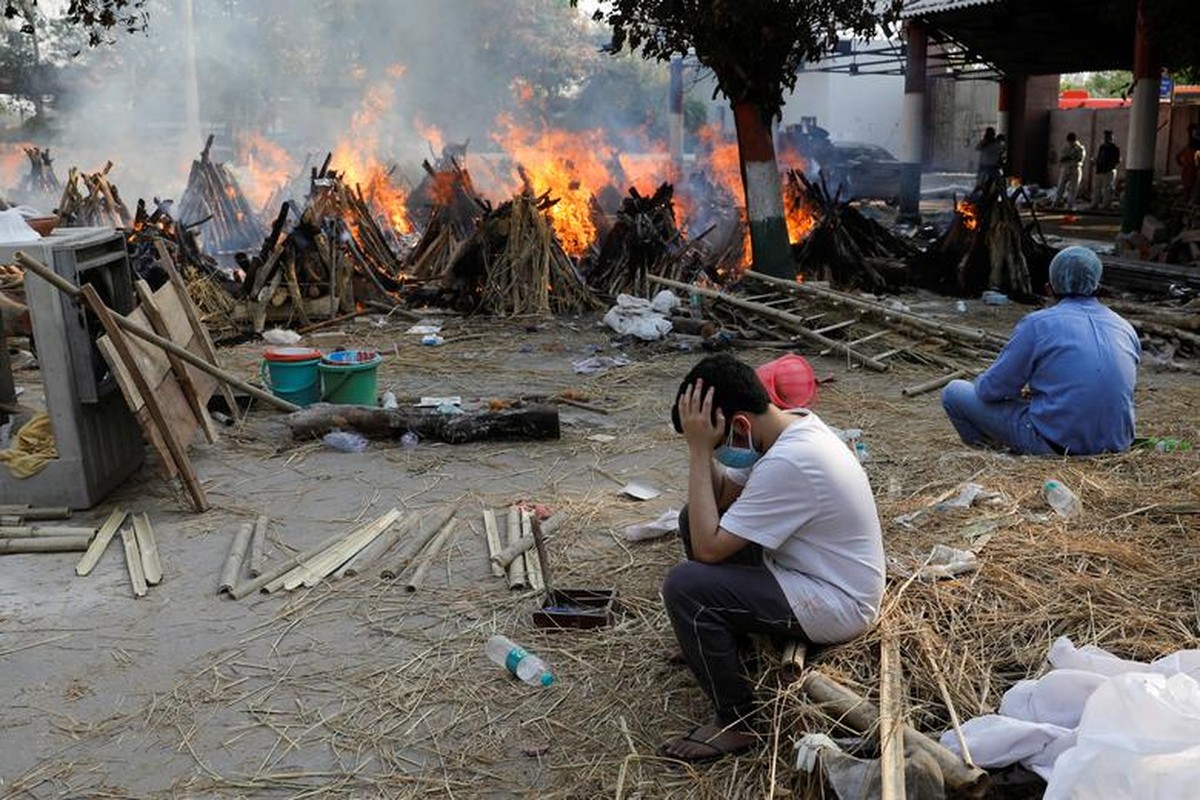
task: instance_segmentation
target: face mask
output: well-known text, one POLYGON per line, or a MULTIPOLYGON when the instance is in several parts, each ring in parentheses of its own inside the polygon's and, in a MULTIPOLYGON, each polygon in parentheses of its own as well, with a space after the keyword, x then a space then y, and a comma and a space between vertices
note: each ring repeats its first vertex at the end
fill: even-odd
POLYGON ((714 458, 724 466, 734 469, 746 469, 751 467, 760 459, 761 455, 754 447, 752 438, 749 438, 749 447, 736 447, 731 444, 733 430, 731 426, 728 442, 714 450, 714 458))

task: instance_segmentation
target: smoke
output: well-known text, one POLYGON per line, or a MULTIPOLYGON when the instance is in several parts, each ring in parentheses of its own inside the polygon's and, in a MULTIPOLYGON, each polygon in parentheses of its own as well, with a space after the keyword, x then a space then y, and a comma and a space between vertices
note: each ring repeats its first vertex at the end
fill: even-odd
POLYGON ((127 199, 180 196, 191 160, 198 156, 207 134, 216 134, 212 158, 232 162, 248 182, 255 170, 299 172, 345 144, 394 165, 411 184, 420 179, 420 160, 436 155, 442 143, 470 141, 470 153, 496 152, 502 114, 519 125, 563 130, 602 127, 615 151, 656 149, 665 138, 666 67, 610 58, 598 52, 609 34, 562 0, 150 0, 150 29, 144 34, 117 34, 115 45, 87 50, 60 68, 58 92, 34 131, 10 137, 53 148, 60 180, 70 166, 97 171, 110 159, 115 165, 110 175, 127 199), (193 42, 200 131, 188 128, 188 45, 193 42), (190 7, 193 25, 184 24, 190 7))

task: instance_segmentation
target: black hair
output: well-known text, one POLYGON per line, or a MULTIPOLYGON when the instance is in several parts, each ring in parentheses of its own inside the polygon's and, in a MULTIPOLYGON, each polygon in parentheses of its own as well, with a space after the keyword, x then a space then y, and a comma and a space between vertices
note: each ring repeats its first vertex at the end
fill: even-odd
POLYGON ((726 352, 706 357, 693 366, 680 385, 671 408, 671 420, 675 431, 681 434, 682 428, 678 410, 678 399, 699 379, 703 381, 704 390, 713 389, 713 423, 716 423, 716 410, 720 410, 724 416, 727 435, 734 414, 739 413, 761 414, 768 410, 770 403, 769 395, 752 367, 726 352))

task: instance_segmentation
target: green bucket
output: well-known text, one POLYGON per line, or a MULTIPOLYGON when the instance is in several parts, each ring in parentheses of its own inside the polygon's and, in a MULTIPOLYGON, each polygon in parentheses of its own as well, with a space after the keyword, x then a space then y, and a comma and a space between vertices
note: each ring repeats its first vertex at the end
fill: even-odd
POLYGON ((320 400, 320 389, 318 371, 318 365, 321 359, 321 353, 314 349, 303 347, 277 347, 265 349, 260 367, 260 376, 263 382, 275 396, 303 407, 310 405, 320 400))
POLYGON ((383 357, 375 351, 346 350, 330 353, 323 357, 318 366, 321 382, 321 398, 326 402, 338 404, 375 406, 377 390, 377 369, 383 357))

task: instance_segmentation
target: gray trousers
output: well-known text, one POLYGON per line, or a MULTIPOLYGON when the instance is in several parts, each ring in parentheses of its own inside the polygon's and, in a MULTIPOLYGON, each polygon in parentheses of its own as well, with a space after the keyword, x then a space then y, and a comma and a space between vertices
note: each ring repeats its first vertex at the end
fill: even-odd
POLYGON ((739 648, 751 633, 794 639, 807 639, 780 586, 762 560, 762 548, 752 543, 721 564, 707 564, 693 560, 686 505, 679 516, 679 531, 688 560, 670 569, 664 582, 662 592, 667 612, 687 663, 702 688, 714 703, 716 720, 721 725, 746 725, 754 710, 754 690, 742 670, 739 648))

